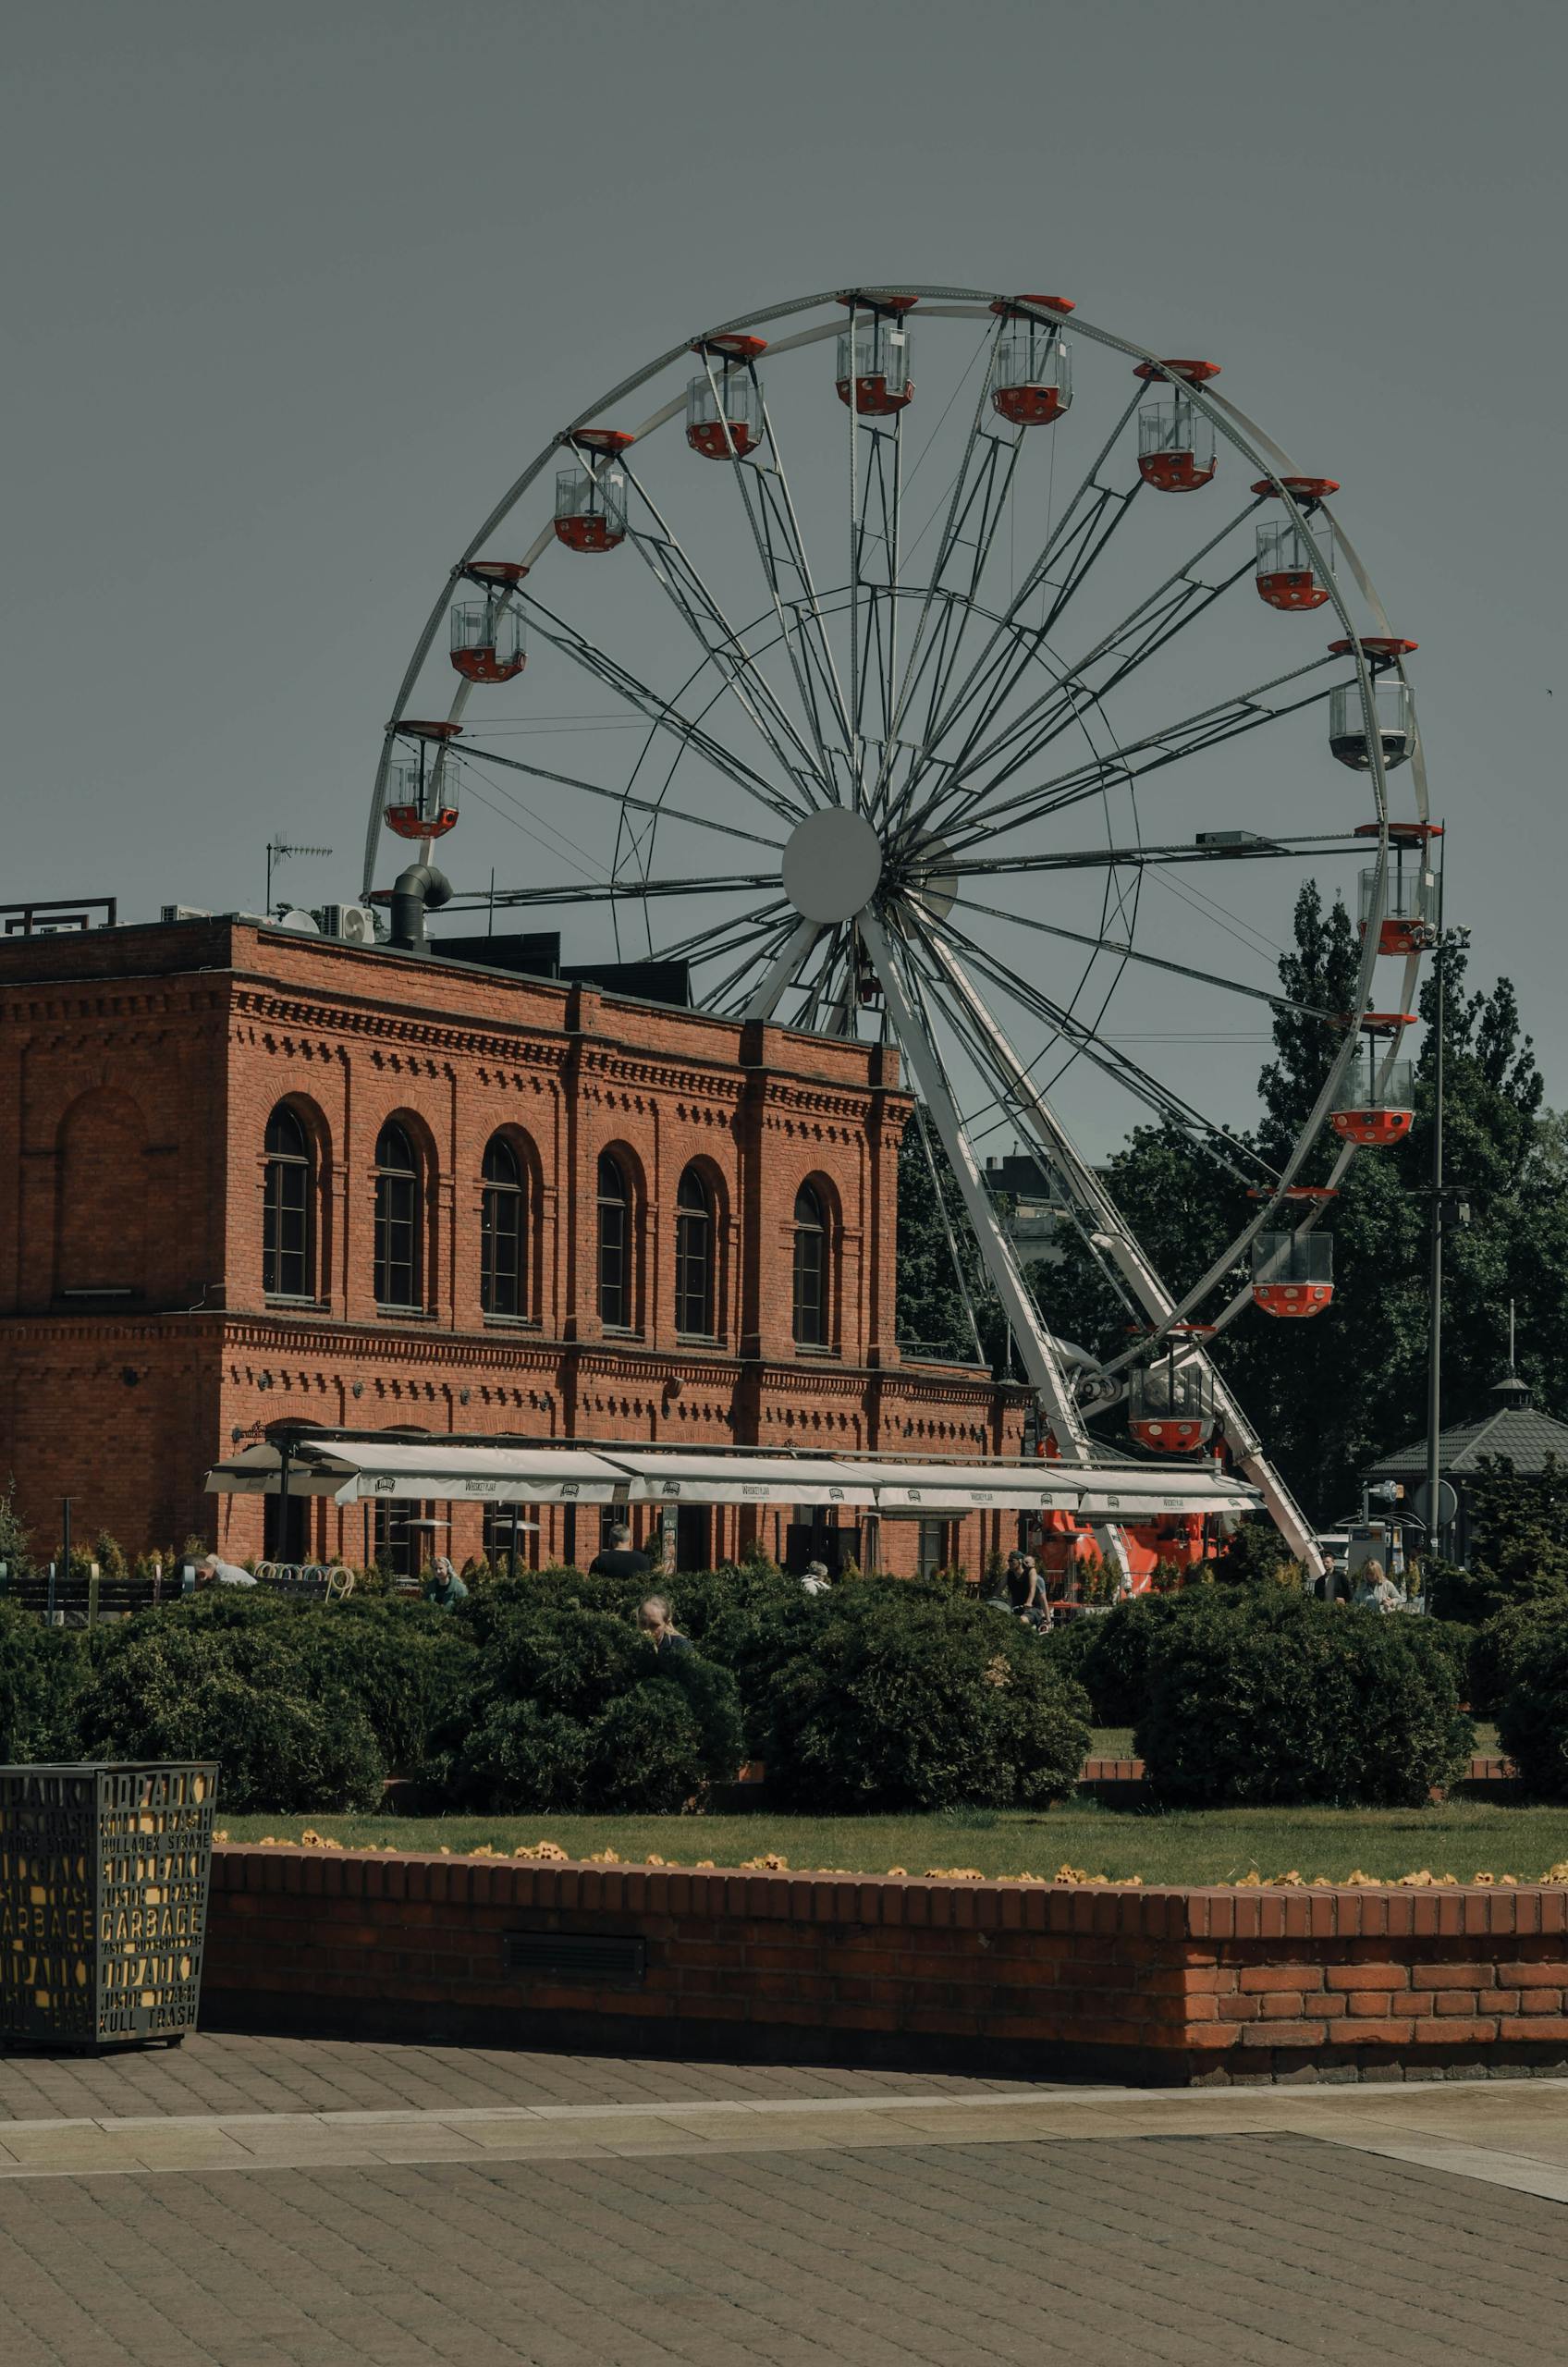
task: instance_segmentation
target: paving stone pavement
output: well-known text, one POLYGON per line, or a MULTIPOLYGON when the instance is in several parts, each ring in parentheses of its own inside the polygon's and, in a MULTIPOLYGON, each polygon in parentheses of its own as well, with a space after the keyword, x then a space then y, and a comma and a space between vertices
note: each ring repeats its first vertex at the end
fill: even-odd
POLYGON ((0 2054, 0 2121, 132 2113, 316 2112, 361 2109, 678 2101, 725 2098, 984 2092, 1015 2088, 1018 2082, 924 2073, 813 2067, 687 2063, 678 2059, 582 2056, 498 2049, 202 2033, 188 2037, 179 2047, 91 2055, 0 2054))
POLYGON ((1568 2367, 1568 2088, 1557 2082, 1156 2093, 888 2075, 207 2037, 176 2053, 73 2061, 0 2060, 0 2144, 15 2165, 0 2180, 0 2362, 14 2367, 763 2367, 1072 2361, 1080 2367, 1133 2367, 1133 2362, 1407 2361, 1443 2367, 1568 2367), (392 2158, 334 2161, 341 2144, 391 2146, 392 2158), (239 2145, 237 2166, 205 2167, 202 2147, 239 2145))

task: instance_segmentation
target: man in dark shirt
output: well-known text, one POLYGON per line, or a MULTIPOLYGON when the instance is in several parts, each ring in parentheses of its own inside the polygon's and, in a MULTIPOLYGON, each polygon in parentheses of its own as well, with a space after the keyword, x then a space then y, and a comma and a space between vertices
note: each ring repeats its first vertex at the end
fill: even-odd
POLYGON ((653 1567, 650 1557, 631 1548, 630 1527, 624 1524, 618 1524, 611 1528, 611 1547, 599 1552, 590 1565, 589 1575, 620 1577, 638 1577, 648 1575, 653 1567))

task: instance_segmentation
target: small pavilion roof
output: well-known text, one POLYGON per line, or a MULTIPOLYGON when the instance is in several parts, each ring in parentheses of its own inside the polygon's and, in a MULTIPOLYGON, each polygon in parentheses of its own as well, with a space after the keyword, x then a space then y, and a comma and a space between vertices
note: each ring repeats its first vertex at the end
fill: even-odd
MULTIPOLYGON (((1483 1457, 1506 1457, 1520 1475, 1538 1474, 1551 1455, 1568 1471, 1568 1426, 1526 1404, 1506 1402, 1478 1418, 1446 1429, 1439 1435, 1440 1467, 1444 1478, 1460 1478, 1476 1474, 1483 1457)), ((1427 1442, 1424 1436, 1378 1460, 1368 1471, 1369 1479, 1423 1479, 1427 1469, 1427 1442)), ((1500 1389, 1517 1392, 1517 1383, 1502 1383, 1500 1389)))

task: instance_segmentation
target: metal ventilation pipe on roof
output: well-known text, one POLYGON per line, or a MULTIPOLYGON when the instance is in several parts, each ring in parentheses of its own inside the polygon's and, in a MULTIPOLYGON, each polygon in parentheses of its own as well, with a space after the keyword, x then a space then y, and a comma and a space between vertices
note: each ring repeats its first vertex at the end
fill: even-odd
POLYGON ((427 910, 442 907, 454 892, 445 874, 431 864, 408 866, 398 877, 391 891, 389 941, 394 949, 423 954, 429 950, 424 924, 427 910))

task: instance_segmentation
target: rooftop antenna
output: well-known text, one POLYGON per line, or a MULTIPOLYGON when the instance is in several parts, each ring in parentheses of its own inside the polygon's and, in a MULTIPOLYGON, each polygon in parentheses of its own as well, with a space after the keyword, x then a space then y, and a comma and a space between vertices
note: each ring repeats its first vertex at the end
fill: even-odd
POLYGON ((332 855, 335 851, 329 848, 291 843, 278 838, 268 841, 266 849, 266 892, 263 909, 270 920, 275 917, 272 900, 272 879, 276 865, 285 860, 296 857, 323 858, 332 855))

